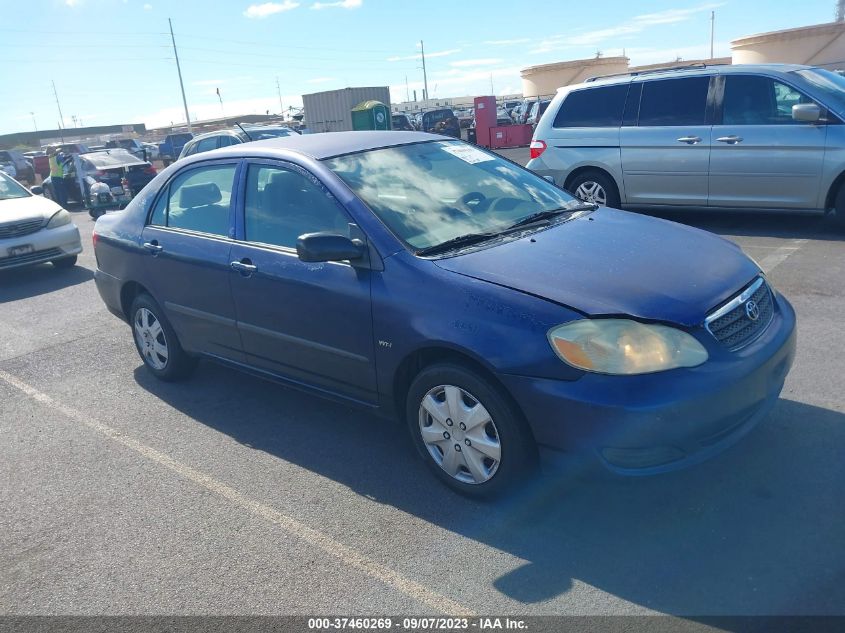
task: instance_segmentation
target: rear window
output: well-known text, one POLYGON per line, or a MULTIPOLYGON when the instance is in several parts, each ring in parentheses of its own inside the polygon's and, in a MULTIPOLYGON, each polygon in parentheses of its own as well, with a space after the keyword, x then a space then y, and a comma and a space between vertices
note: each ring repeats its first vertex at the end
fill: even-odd
POLYGON ((705 116, 709 83, 709 77, 703 76, 644 82, 639 113, 639 126, 680 126, 701 125, 705 124, 705 116))
POLYGON ((628 84, 610 86, 591 88, 572 92, 564 99, 552 125, 557 128, 578 127, 620 127, 628 88, 628 84))

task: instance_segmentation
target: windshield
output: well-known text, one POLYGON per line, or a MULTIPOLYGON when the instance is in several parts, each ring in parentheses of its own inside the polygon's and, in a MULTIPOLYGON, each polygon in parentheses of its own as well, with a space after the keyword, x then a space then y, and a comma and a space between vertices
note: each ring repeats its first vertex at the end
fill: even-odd
POLYGON ((0 172, 0 200, 5 200, 29 197, 31 194, 22 186, 7 176, 2 172, 0 172))
POLYGON ((275 128, 271 128, 246 128, 246 131, 253 141, 268 139, 273 138, 290 136, 294 133, 290 129, 285 127, 275 128))
POLYGON ((822 69, 816 68, 793 71, 799 76, 823 94, 827 106, 839 113, 845 113, 845 77, 837 73, 822 69))
POLYGON ((437 141, 368 151, 325 160, 326 165, 345 182, 399 238, 415 250, 426 249, 469 233, 494 233, 507 229, 518 221, 540 212, 575 207, 582 203, 540 177, 497 156, 460 141, 437 141))

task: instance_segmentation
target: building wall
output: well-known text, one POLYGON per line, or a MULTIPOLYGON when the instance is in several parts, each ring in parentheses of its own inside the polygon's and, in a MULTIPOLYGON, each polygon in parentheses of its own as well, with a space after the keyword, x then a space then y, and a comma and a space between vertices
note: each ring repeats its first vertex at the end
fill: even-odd
POLYGON ((834 22, 749 36, 735 40, 731 43, 732 53, 733 64, 784 63, 805 64, 833 69, 845 69, 845 22, 834 22))
POLYGON ((559 87, 581 82, 591 77, 628 72, 628 57, 607 57, 577 60, 540 65, 526 68, 521 71, 523 93, 526 98, 553 95, 559 87))

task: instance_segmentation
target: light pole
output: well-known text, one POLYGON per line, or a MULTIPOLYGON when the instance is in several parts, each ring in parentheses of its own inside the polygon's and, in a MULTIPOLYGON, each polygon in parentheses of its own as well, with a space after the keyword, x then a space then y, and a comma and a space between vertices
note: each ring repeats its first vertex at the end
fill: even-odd
POLYGON ((30 111, 32 118, 35 131, 36 132, 38 132, 37 124, 34 112, 30 111))

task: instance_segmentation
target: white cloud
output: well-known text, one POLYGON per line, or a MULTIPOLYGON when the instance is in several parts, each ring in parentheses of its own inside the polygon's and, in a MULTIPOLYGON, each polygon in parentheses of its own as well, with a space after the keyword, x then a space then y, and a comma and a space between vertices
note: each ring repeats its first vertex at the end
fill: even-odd
POLYGON ((308 80, 305 82, 310 84, 325 83, 337 80, 335 77, 317 77, 308 80))
POLYGON ((207 80, 199 80, 191 82, 191 85, 196 86, 215 86, 220 85, 226 83, 226 81, 221 79, 211 79, 207 80))
POLYGON ((146 2, 143 6, 143 9, 146 10, 150 10, 153 8, 151 4, 147 3, 146 2))
POLYGON ((72 8, 80 5, 80 0, 65 0, 66 7, 67 6, 72 8))
POLYGON ((450 62, 450 66, 457 67, 470 67, 501 64, 504 60, 496 58, 482 58, 480 59, 472 59, 450 62))
POLYGON ((358 8, 362 6, 364 0, 340 0, 333 2, 316 2, 311 5, 311 9, 318 10, 337 7, 337 8, 352 9, 358 8))
POLYGON ((498 46, 504 46, 528 43, 532 41, 531 38, 518 38, 514 39, 490 40, 482 42, 487 45, 498 46))
MULTIPOLYGON (((446 56, 461 52, 462 49, 452 49, 441 51, 426 53, 426 58, 433 58, 446 56)), ((421 60, 421 54, 416 54, 416 55, 388 57, 386 61, 391 62, 414 60, 421 60)))
POLYGON ((291 10, 297 8, 300 4, 292 0, 285 0, 282 2, 268 2, 261 4, 255 4, 251 5, 244 11, 244 15, 249 18, 258 19, 262 19, 274 14, 291 10))

